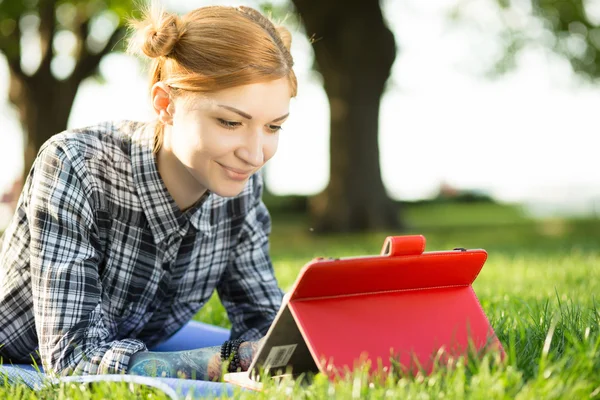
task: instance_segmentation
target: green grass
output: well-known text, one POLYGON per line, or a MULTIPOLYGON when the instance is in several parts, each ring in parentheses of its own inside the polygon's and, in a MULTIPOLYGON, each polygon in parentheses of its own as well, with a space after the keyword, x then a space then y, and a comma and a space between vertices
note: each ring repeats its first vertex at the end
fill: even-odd
MULTIPOLYGON (((517 399, 566 398, 600 398, 600 230, 600 220, 532 220, 523 215, 519 207, 475 203, 408 206, 403 212, 410 228, 402 234, 423 233, 427 238, 427 250, 440 250, 461 247, 486 249, 490 255, 474 286, 481 303, 508 355, 504 363, 489 356, 478 362, 457 360, 452 368, 439 370, 430 376, 405 377, 392 373, 376 383, 370 383, 364 370, 333 384, 319 375, 309 387, 288 381, 268 386, 263 393, 236 393, 238 398, 432 398, 517 399)), ((379 254, 384 238, 397 232, 345 235, 316 236, 302 216, 278 216, 274 218, 271 249, 277 276, 283 289, 289 289, 301 267, 313 257, 379 254)), ((86 399, 115 398, 164 398, 161 393, 123 384, 100 384, 92 386, 70 384, 47 389, 36 394, 23 386, 0 387, 0 398, 61 398, 86 399)), ((225 313, 217 298, 213 298, 195 319, 224 326, 229 324, 225 313)))

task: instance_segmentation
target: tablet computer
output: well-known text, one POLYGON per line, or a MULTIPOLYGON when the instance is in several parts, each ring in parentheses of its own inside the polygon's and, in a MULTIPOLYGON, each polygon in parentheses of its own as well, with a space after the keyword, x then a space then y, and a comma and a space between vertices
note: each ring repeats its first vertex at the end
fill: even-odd
POLYGON ((420 235, 387 237, 380 255, 342 258, 316 258, 304 266, 283 303, 248 371, 226 374, 223 380, 260 391, 262 376, 274 377, 291 375, 295 377, 322 372, 332 378, 343 374, 366 362, 388 370, 394 360, 407 371, 423 371, 427 373, 450 357, 456 358, 472 350, 479 351, 487 349, 504 352, 475 294, 472 285, 487 259, 487 251, 480 249, 470 250, 459 248, 453 250, 425 252, 425 238, 420 235))

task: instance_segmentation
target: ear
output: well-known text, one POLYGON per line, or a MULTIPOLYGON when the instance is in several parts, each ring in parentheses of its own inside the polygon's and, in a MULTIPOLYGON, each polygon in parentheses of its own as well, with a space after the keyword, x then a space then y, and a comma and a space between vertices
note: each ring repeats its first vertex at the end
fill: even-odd
POLYGON ((153 85, 151 90, 151 94, 152 104, 154 110, 158 116, 158 120, 162 123, 166 125, 172 124, 173 120, 174 105, 170 96, 170 88, 163 82, 158 82, 153 85))

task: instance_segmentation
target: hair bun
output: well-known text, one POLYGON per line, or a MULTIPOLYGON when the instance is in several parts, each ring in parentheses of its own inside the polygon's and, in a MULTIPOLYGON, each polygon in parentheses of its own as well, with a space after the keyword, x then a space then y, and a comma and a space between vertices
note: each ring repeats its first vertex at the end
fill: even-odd
POLYGON ((142 38, 141 49, 146 55, 152 58, 163 56, 168 56, 173 50, 181 35, 180 28, 181 23, 179 17, 173 14, 163 12, 156 18, 151 18, 141 33, 142 38))

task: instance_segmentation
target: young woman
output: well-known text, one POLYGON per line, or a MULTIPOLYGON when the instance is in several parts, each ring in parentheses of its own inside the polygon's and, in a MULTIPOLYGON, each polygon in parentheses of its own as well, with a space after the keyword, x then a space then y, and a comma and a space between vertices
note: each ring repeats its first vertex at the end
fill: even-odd
POLYGON ((31 363, 33 357, 46 371, 63 375, 121 373, 214 380, 220 377, 223 360, 233 358, 228 370, 247 369, 261 337, 266 333, 281 303, 282 293, 275 279, 268 251, 269 215, 260 197, 263 185, 259 171, 277 150, 279 129, 288 116, 290 99, 296 95, 296 80, 292 67, 289 31, 275 26, 256 10, 244 7, 203 7, 181 17, 153 9, 135 26, 130 48, 151 58, 151 102, 158 118, 151 123, 113 122, 57 134, 43 145, 30 172, 13 219, 4 235, 0 256, 0 355, 5 363, 31 363), (206 303, 216 288, 232 322, 231 339, 219 346, 172 352, 148 351, 178 332, 206 303))

